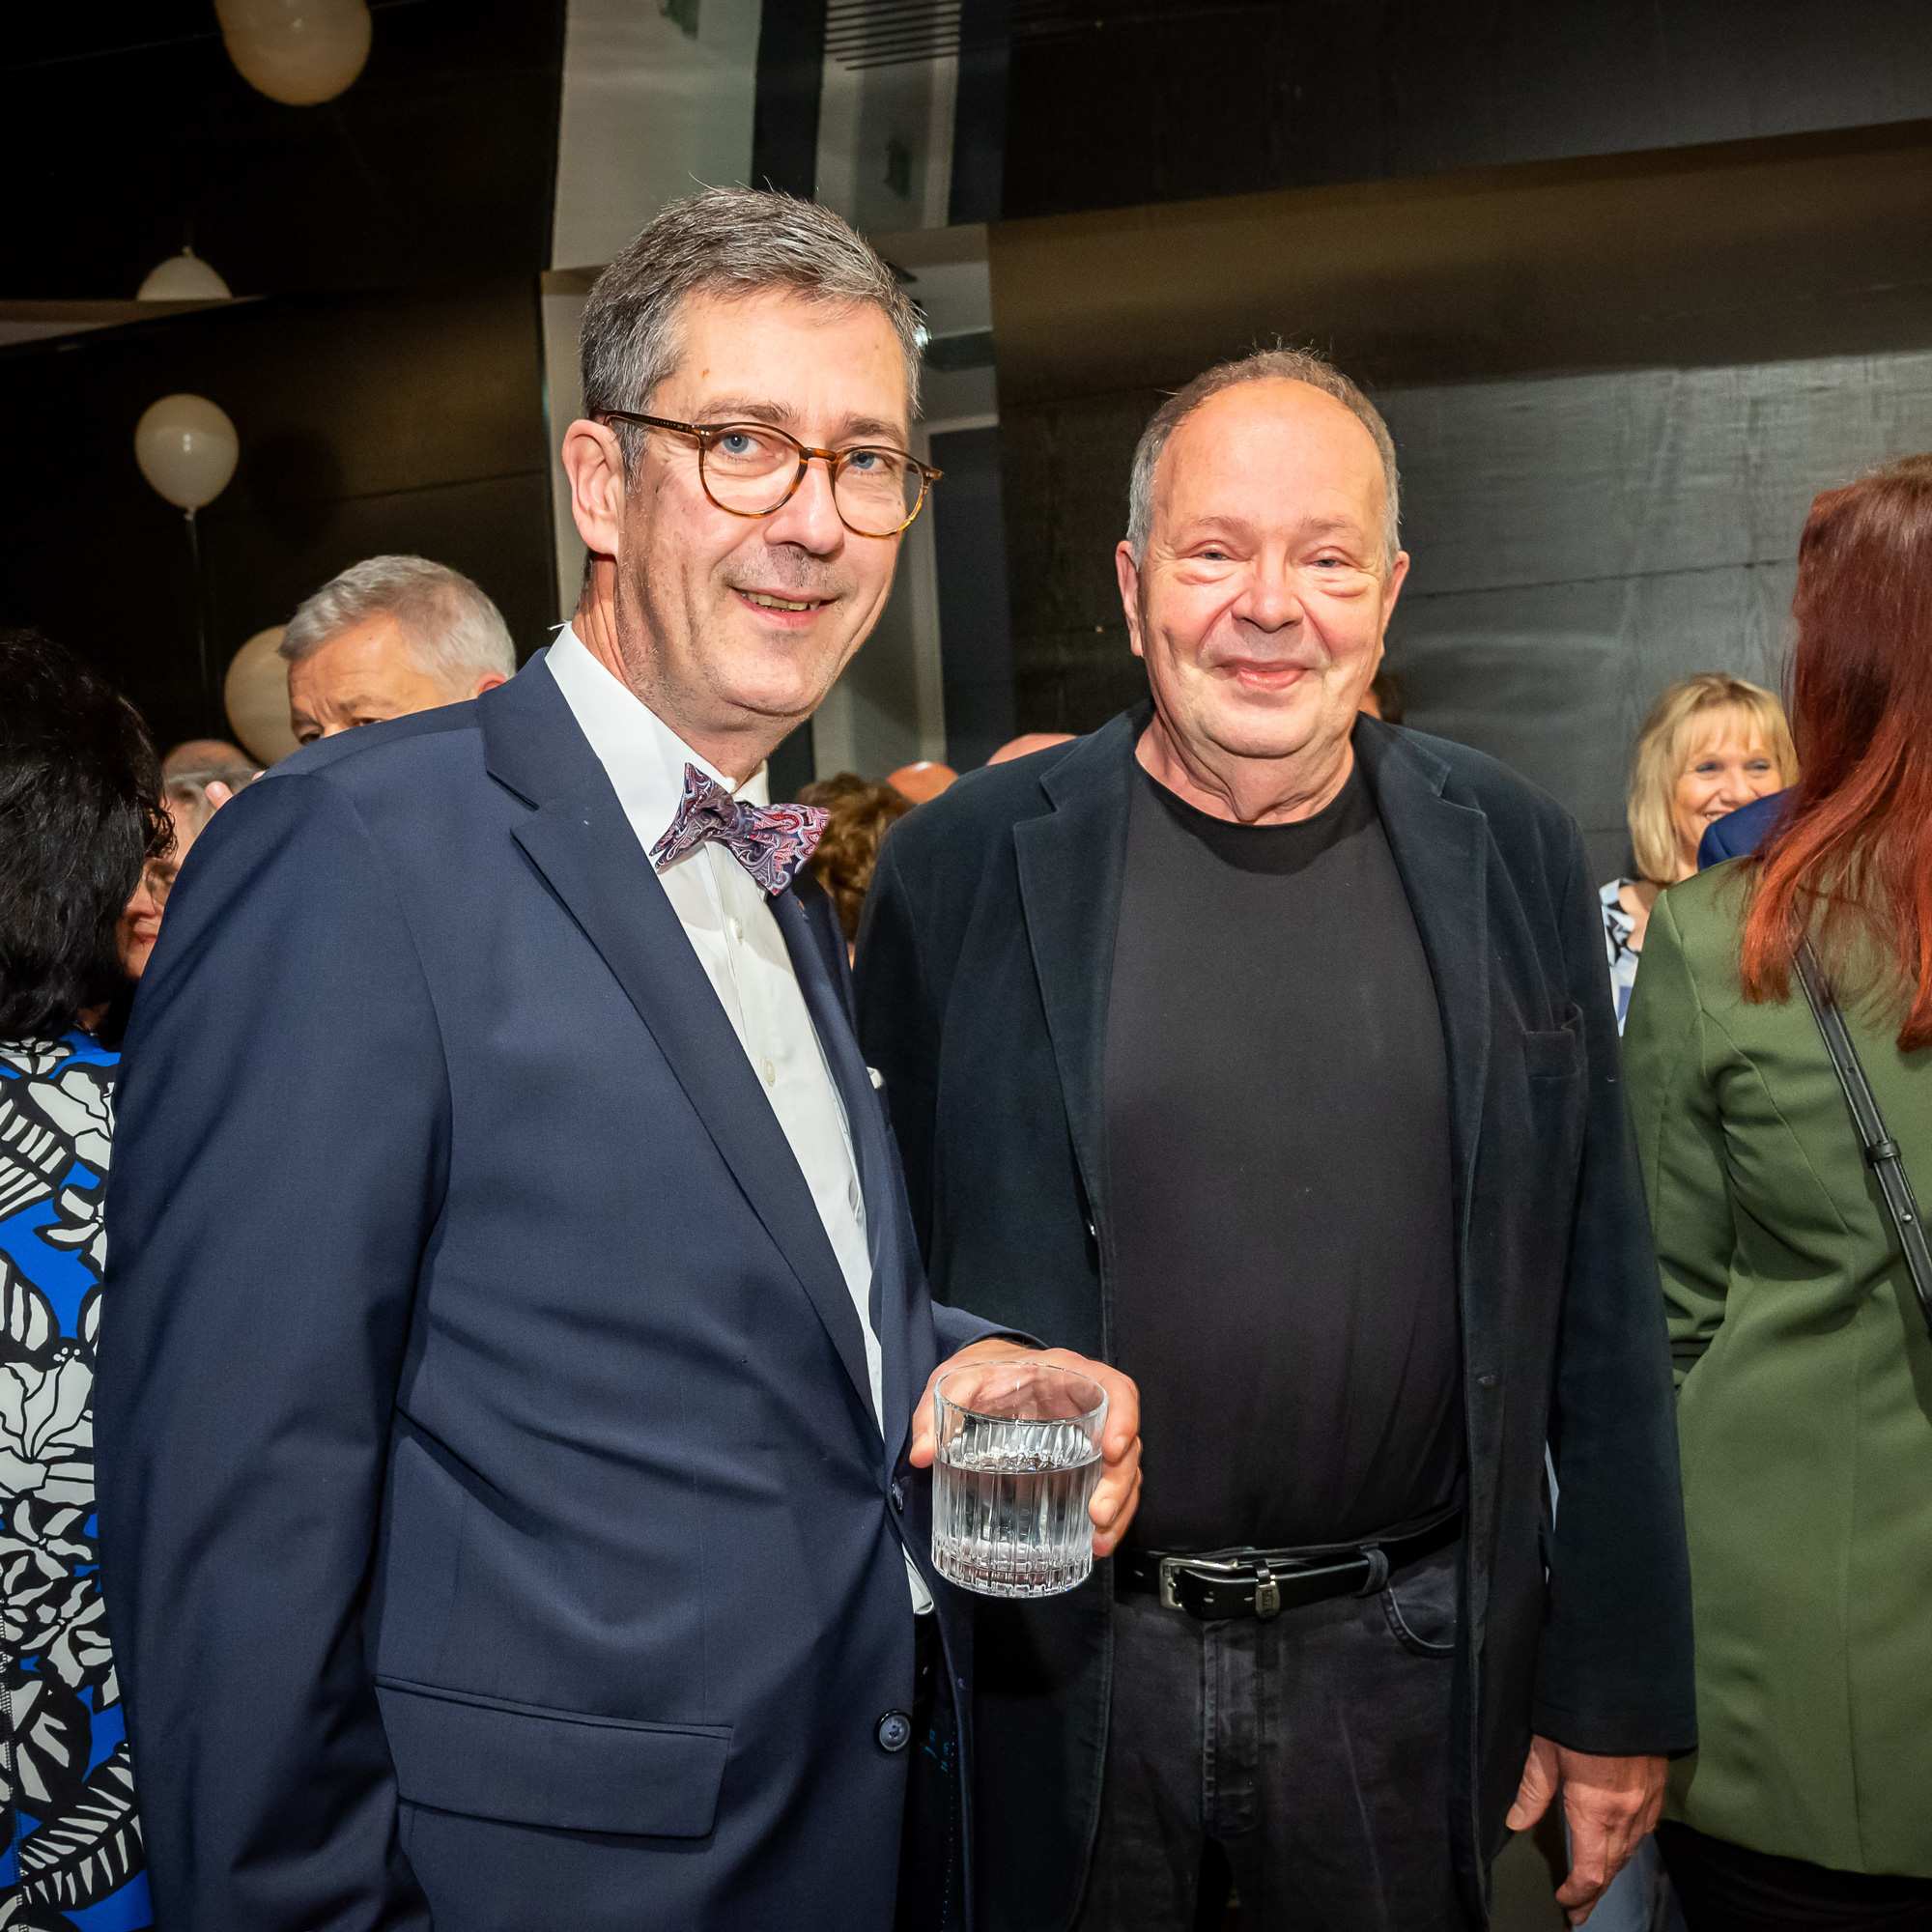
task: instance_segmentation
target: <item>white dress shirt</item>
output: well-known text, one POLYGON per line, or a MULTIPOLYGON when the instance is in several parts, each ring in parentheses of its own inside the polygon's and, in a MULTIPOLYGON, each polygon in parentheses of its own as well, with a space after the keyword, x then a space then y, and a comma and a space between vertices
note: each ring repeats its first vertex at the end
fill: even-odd
MULTIPOLYGON (((767 895, 725 846, 708 839, 659 871, 660 881, 751 1063, 805 1179, 859 1317, 875 1424, 882 1410, 882 1350, 868 1309, 871 1278, 866 1209, 848 1121, 767 895)), ((567 623, 553 640, 545 663, 604 769, 646 857, 672 823, 681 801, 686 764, 694 765, 737 798, 759 807, 768 802, 766 770, 737 784, 691 749, 590 652, 567 623)), ((916 1607, 930 1607, 930 1597, 907 1558, 916 1607)))

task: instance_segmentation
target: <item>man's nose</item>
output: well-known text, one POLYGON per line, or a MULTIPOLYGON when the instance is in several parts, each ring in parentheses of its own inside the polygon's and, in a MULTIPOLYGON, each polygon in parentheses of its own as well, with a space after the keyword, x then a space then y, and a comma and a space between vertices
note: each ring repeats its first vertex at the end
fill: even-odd
POLYGON ((1264 564, 1255 566, 1236 613, 1259 628, 1272 631, 1283 629, 1299 621, 1304 613, 1298 581, 1293 568, 1264 564))
POLYGON ((808 461, 805 474, 789 500, 764 521, 767 542, 793 545, 814 554, 832 554, 841 547, 846 533, 837 509, 830 467, 822 458, 813 457, 808 461))
POLYGON ((352 727, 342 723, 329 723, 323 725, 318 734, 319 739, 326 740, 344 733, 352 727))

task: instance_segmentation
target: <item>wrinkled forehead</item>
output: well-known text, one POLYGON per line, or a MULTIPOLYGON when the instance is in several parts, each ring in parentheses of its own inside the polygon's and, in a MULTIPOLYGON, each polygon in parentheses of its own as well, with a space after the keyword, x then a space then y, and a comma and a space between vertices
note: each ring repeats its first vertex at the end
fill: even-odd
POLYGON ((1206 514, 1237 516, 1260 525, 1275 526, 1344 519, 1360 526, 1364 535, 1378 533, 1387 503, 1381 455, 1367 426, 1341 402, 1301 382, 1272 379, 1240 384, 1208 398, 1177 425, 1162 452, 1154 480, 1155 522, 1206 514))
POLYGON ((789 290, 769 290, 741 296, 689 295, 678 306, 672 332, 673 358, 649 406, 652 412, 700 414, 716 420, 721 410, 771 421, 798 436, 800 423, 818 429, 829 423, 861 425, 865 434, 904 442, 910 431, 911 402, 905 352, 888 315, 873 302, 832 299, 789 290))

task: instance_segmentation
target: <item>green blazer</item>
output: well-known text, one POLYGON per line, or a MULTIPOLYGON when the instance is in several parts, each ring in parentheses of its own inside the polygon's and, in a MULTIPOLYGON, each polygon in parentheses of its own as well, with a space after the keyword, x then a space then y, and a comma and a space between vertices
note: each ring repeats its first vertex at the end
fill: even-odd
MULTIPOLYGON (((1702 1832, 1742 1845, 1845 1870, 1932 1877, 1932 1343, 1820 1036, 1800 987, 1782 1004, 1746 1005, 1736 963, 1748 870, 1731 863, 1688 880, 1661 896, 1649 923, 1624 1040, 1627 1081, 1659 1254, 1679 1389, 1678 1419, 1692 1575, 1699 1751, 1673 1768, 1670 1813, 1702 1832)), ((1932 1050, 1898 1051, 1895 1015, 1851 1008, 1847 1020, 1882 1113, 1903 1151, 1918 1202, 1932 1208, 1932 1050)))

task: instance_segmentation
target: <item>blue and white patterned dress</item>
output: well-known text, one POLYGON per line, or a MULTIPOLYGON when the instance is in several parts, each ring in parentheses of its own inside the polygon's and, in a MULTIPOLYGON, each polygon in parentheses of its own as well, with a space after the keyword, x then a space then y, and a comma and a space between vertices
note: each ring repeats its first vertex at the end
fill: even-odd
POLYGON ((1620 877, 1602 886, 1600 895, 1605 929, 1605 946, 1615 1008, 1616 1024, 1620 1035, 1623 1030, 1640 958, 1640 949, 1632 945, 1636 923, 1620 901, 1623 890, 1639 882, 1620 877))
POLYGON ((124 1714, 104 1623, 96 1548, 93 1388, 104 1247, 100 1210, 112 1131, 112 1090, 118 1057, 81 1031, 52 1041, 0 1041, 0 1932, 135 1932, 153 1925, 124 1714))

